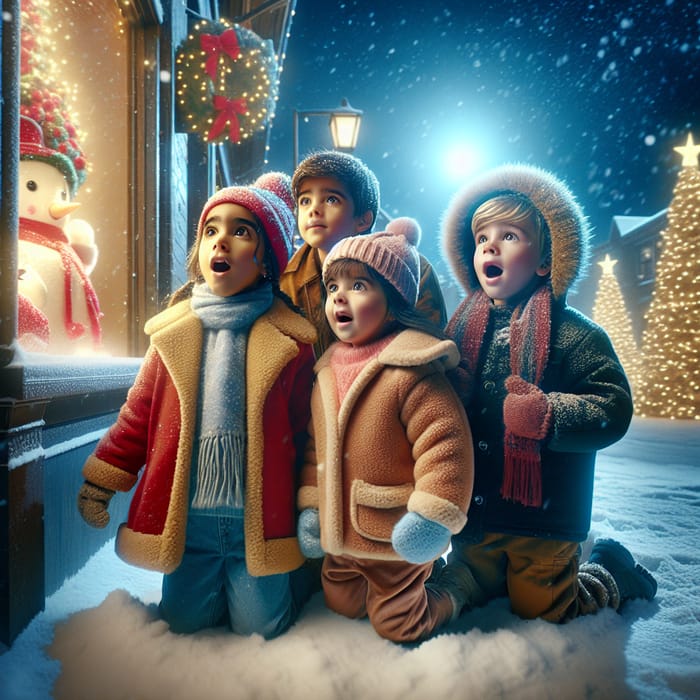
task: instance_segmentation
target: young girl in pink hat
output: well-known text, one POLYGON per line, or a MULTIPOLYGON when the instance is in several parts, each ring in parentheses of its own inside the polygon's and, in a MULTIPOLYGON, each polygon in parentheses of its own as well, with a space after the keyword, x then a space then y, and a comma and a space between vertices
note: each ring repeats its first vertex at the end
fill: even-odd
POLYGON ((461 531, 465 521, 473 480, 471 437, 464 410, 445 373, 459 362, 457 348, 415 307, 419 289, 420 263, 415 244, 420 230, 412 219, 393 220, 386 232, 343 238, 324 260, 323 279, 327 294, 325 314, 338 342, 328 348, 315 365, 317 378, 312 397, 312 428, 298 498, 300 511, 299 538, 303 553, 310 557, 323 557, 322 583, 326 604, 333 611, 351 618, 367 617, 378 634, 395 642, 409 642, 425 638, 460 611, 465 602, 459 589, 440 589, 428 582, 436 561, 448 547, 451 535, 461 531))

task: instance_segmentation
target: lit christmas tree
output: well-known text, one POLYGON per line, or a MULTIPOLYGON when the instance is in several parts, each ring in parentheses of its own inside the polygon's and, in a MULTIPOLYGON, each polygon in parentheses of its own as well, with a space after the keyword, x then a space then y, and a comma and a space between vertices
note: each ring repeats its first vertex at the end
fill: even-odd
POLYGON ((64 31, 60 14, 52 11, 50 0, 21 0, 21 65, 20 88, 20 113, 36 121, 42 129, 44 145, 68 157, 75 171, 78 186, 82 185, 87 175, 87 161, 80 143, 81 133, 76 121, 77 87, 71 86, 61 78, 62 72, 56 53, 55 37, 58 31, 64 31))
POLYGON ((668 225, 661 235, 662 250, 657 264, 654 292, 646 318, 646 328, 643 335, 644 370, 638 393, 637 408, 639 415, 700 420, 700 322, 700 172, 697 167, 700 148, 689 134, 686 146, 674 148, 683 156, 682 166, 668 212, 668 225))
POLYGON ((612 259, 606 254, 605 259, 597 264, 602 267, 602 274, 593 309, 593 319, 606 330, 612 342, 619 359, 624 368, 635 395, 638 384, 641 365, 641 357, 633 335, 631 320, 627 310, 617 277, 613 269, 617 261, 612 259))

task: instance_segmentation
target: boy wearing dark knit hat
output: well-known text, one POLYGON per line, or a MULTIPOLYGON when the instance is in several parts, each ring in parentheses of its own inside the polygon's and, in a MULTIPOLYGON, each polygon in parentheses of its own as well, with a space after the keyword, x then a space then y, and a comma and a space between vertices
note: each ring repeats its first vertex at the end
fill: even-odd
POLYGON ((420 261, 415 246, 419 229, 413 219, 394 219, 384 232, 346 238, 337 243, 323 262, 323 279, 327 293, 325 311, 330 326, 339 341, 329 347, 315 365, 317 378, 312 395, 312 423, 298 497, 300 546, 306 557, 323 557, 322 584, 327 607, 350 618, 368 617, 378 634, 393 641, 407 642, 425 638, 459 612, 465 600, 428 582, 435 561, 447 548, 451 535, 462 529, 473 484, 471 435, 464 410, 445 373, 459 361, 456 345, 414 308, 419 292, 420 261))
POLYGON ((170 306, 145 324, 152 341, 138 376, 113 427, 102 438, 82 469, 85 480, 78 497, 78 510, 89 525, 103 528, 109 520, 108 505, 114 492, 135 489, 126 523, 121 525, 115 542, 118 555, 131 564, 164 573, 160 614, 174 632, 187 633, 226 623, 235 634, 277 636, 292 624, 311 589, 303 589, 308 576, 296 536, 294 497, 297 473, 307 436, 315 331, 279 290, 278 279, 290 256, 295 222, 288 201, 288 176, 267 176, 251 186, 221 188, 203 207, 194 244, 187 259, 190 282, 175 294, 170 306))
MULTIPOLYGON (((292 177, 293 196, 296 203, 297 225, 304 242, 293 256, 280 280, 281 288, 315 325, 319 338, 314 347, 317 358, 334 340, 323 311, 322 265, 331 248, 339 241, 349 236, 369 233, 374 225, 379 210, 380 190, 376 176, 360 159, 350 154, 330 150, 313 153, 299 164, 292 177)), ((419 253, 420 262, 418 310, 442 329, 447 321, 444 301, 438 279, 430 263, 419 253)))
POLYGON ((462 359, 453 379, 470 420, 475 449, 475 482, 467 526, 452 539, 452 550, 438 580, 444 587, 461 589, 468 600, 465 610, 507 594, 513 611, 522 617, 561 622, 610 606, 617 610, 629 598, 653 599, 658 584, 621 544, 612 540, 597 540, 586 563, 580 564, 581 544, 589 533, 596 451, 622 438, 634 413, 629 384, 605 330, 566 304, 566 295, 586 265, 589 230, 583 214, 569 188, 545 170, 523 165, 506 165, 485 174, 453 196, 443 221, 443 247, 450 266, 467 295, 448 323, 447 332, 459 347, 462 359))

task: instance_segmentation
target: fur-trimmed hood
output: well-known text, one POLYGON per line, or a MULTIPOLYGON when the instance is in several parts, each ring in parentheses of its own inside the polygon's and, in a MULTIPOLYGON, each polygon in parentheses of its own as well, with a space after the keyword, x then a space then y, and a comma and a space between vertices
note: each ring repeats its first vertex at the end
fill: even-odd
POLYGON ((480 288, 472 262, 475 246, 471 228, 471 222, 475 211, 482 203, 496 195, 508 192, 516 192, 527 196, 543 216, 550 230, 552 250, 551 284, 554 298, 562 299, 581 277, 588 264, 590 231, 589 224, 573 194, 563 182, 550 173, 537 167, 521 164, 507 164, 489 171, 475 179, 455 194, 443 216, 441 231, 443 254, 458 282, 469 293, 480 288))

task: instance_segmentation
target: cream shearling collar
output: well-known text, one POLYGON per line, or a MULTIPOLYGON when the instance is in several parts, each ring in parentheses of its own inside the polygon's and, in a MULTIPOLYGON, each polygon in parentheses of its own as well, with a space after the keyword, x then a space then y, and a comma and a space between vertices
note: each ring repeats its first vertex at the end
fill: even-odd
MULTIPOLYGON (((428 365, 432 362, 437 362, 443 365, 444 370, 454 369, 458 364, 460 359, 458 348, 452 340, 440 340, 426 333, 412 329, 406 329, 399 333, 380 353, 376 358, 379 363, 386 366, 408 367, 428 365)), ((315 367, 316 373, 330 364, 330 348, 318 360, 315 367)))

